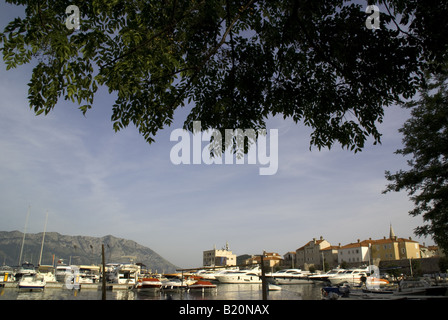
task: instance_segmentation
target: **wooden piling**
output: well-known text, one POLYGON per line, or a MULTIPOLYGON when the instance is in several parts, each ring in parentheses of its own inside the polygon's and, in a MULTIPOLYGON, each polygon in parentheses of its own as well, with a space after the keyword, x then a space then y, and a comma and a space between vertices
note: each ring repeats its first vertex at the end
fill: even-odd
POLYGON ((262 287, 262 300, 267 300, 267 286, 265 274, 264 267, 264 263, 263 259, 264 255, 264 251, 263 254, 261 256, 261 269, 262 287))
POLYGON ((105 257, 104 244, 102 244, 102 300, 106 300, 106 279, 105 262, 105 257))

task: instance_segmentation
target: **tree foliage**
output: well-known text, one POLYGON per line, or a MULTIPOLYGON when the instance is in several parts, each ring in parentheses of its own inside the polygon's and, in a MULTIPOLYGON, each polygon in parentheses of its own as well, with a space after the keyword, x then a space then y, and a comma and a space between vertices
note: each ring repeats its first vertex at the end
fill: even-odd
POLYGON ((313 128, 311 145, 330 148, 336 142, 356 152, 363 148, 368 137, 373 137, 375 143, 382 139, 375 125, 382 121, 385 106, 413 95, 420 84, 422 70, 429 60, 435 69, 446 57, 447 4, 445 0, 403 0, 375 1, 388 10, 382 10, 380 30, 369 30, 366 26, 365 6, 344 0, 161 0, 157 1, 135 0, 98 0, 77 2, 81 16, 80 30, 70 30, 65 26, 67 1, 57 0, 7 0, 8 3, 25 6, 25 16, 11 21, 0 35, 1 50, 8 69, 36 60, 29 86, 28 99, 35 114, 48 114, 60 99, 71 100, 79 104, 81 111, 85 113, 93 106, 94 97, 99 86, 104 86, 117 97, 112 107, 113 128, 117 131, 131 124, 135 125, 148 142, 152 142, 158 130, 172 123, 175 110, 193 101, 193 106, 183 126, 191 130, 193 120, 200 120, 204 129, 251 128, 256 130, 265 128, 268 117, 278 114, 313 128))
POLYGON ((399 131, 403 134, 403 149, 397 150, 397 154, 413 157, 408 161, 409 171, 401 170, 393 174, 387 171, 386 178, 392 183, 388 185, 386 192, 406 190, 416 207, 409 213, 413 216, 422 215, 425 225, 416 228, 416 234, 422 236, 429 235, 448 253, 448 86, 448 74, 444 73, 430 78, 426 86, 420 89, 420 99, 404 104, 404 108, 411 108, 411 117, 399 131))

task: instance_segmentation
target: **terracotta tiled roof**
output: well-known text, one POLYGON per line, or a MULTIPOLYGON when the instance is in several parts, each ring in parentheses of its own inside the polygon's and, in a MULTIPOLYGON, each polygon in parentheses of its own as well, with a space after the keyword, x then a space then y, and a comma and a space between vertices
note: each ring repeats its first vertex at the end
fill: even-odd
POLYGON ((329 246, 327 247, 326 247, 322 249, 321 250, 321 251, 328 250, 337 250, 341 248, 338 246, 329 246))
POLYGON ((339 249, 345 249, 359 247, 368 247, 368 243, 362 242, 358 242, 356 243, 351 243, 340 247, 339 249))
POLYGON ((302 250, 306 247, 310 245, 312 243, 316 243, 314 244, 318 245, 322 242, 326 240, 324 239, 320 240, 320 239, 318 240, 314 240, 316 241, 312 240, 310 241, 303 246, 297 249, 296 251, 301 250, 302 250))

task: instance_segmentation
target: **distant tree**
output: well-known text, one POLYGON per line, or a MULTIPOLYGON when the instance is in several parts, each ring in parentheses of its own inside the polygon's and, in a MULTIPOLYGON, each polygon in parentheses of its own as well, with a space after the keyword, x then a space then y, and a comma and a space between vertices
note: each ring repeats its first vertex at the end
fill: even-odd
POLYGON ((48 114, 60 99, 75 101, 84 114, 90 109, 99 86, 104 86, 116 96, 111 119, 116 132, 133 123, 148 142, 152 142, 158 130, 172 124, 175 111, 189 102, 195 102, 183 126, 192 130, 192 121, 202 121, 202 129, 265 128, 267 117, 279 114, 312 128, 311 145, 329 148, 336 143, 356 152, 363 148, 368 137, 373 137, 375 144, 382 139, 375 125, 383 119, 384 107, 413 95, 420 84, 422 68, 430 61, 436 70, 447 54, 448 5, 446 0, 394 0, 368 1, 386 8, 381 11, 379 29, 374 30, 367 28, 366 21, 369 17, 365 6, 346 0, 171 0, 158 1, 136 0, 97 0, 76 2, 80 16, 80 29, 68 29, 67 0, 5 0, 12 5, 25 5, 25 16, 11 21, 0 35, 1 48, 7 69, 36 60, 28 90, 29 104, 36 114, 48 114))
POLYGON ((410 198, 415 203, 415 208, 409 212, 412 216, 422 216, 425 224, 416 228, 415 233, 420 236, 431 236, 444 251, 448 253, 448 93, 447 89, 448 81, 448 72, 429 77, 427 85, 420 90, 420 99, 402 105, 411 110, 411 117, 399 131, 403 134, 403 148, 395 152, 399 154, 413 157, 408 161, 409 171, 401 170, 393 174, 386 170, 386 178, 390 183, 384 192, 406 190, 410 198))
POLYGON ((448 273, 448 258, 445 256, 439 258, 439 268, 441 273, 448 273))

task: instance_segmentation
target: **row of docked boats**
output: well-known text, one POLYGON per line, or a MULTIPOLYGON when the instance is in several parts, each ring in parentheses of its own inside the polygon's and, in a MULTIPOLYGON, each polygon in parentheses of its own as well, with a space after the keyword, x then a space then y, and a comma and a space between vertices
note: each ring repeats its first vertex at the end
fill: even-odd
MULTIPOLYGON (((369 268, 359 269, 338 269, 331 270, 326 273, 316 274, 312 274, 308 271, 304 271, 300 269, 283 269, 278 271, 265 274, 267 282, 276 285, 301 284, 309 284, 319 282, 327 282, 334 285, 338 285, 346 283, 351 285, 360 283, 364 281, 369 285, 377 285, 382 286, 388 284, 388 280, 377 277, 370 276, 371 272, 369 268)), ((217 271, 213 270, 201 270, 194 273, 204 279, 223 283, 231 283, 235 284, 248 283, 262 283, 261 271, 259 267, 245 270, 234 269, 217 271)))
POLYGON ((43 265, 36 267, 32 263, 25 262, 20 267, 16 268, 6 266, 0 267, 0 286, 16 286, 20 289, 37 290, 42 290, 46 287, 51 286, 57 287, 57 284, 64 284, 71 288, 75 285, 90 283, 99 283, 100 279, 100 267, 92 265, 80 266, 76 266, 58 265, 56 268, 48 265, 43 265))
POLYGON ((423 300, 448 299, 448 286, 446 284, 439 284, 435 285, 424 279, 420 278, 418 279, 402 280, 397 283, 381 287, 368 287, 364 285, 350 285, 346 284, 338 286, 330 286, 322 288, 322 298, 326 300, 334 300, 343 299, 358 300, 360 299, 367 300, 423 300))
MULTIPOLYGON (((28 263, 24 263, 21 267, 15 268, 4 266, 0 268, 0 286, 16 287, 20 289, 31 290, 43 290, 47 287, 74 289, 78 289, 87 284, 98 284, 91 288, 97 288, 102 281, 102 271, 100 266, 90 265, 72 265, 42 266, 36 267, 32 264, 28 263)), ((106 281, 108 287, 123 289, 142 290, 149 290, 153 291, 158 290, 170 291, 185 290, 200 290, 216 289, 216 284, 206 281, 199 276, 189 275, 182 277, 176 274, 170 275, 151 274, 139 264, 130 263, 120 264, 115 264, 111 263, 106 265, 105 269, 106 281)))
MULTIPOLYGON (((345 283, 353 285, 365 282, 371 286, 376 285, 381 286, 389 284, 388 280, 373 276, 371 271, 368 267, 361 269, 335 269, 331 270, 326 273, 316 274, 312 274, 308 271, 304 271, 300 269, 283 269, 278 271, 265 274, 267 282, 278 285, 299 284, 307 284, 319 282, 327 282, 333 285, 339 285, 345 283)), ((255 269, 243 270, 207 271, 199 271, 197 274, 210 280, 215 280, 221 283, 262 283, 260 267, 253 268, 255 269)))
MULTIPOLYGON (((203 279, 224 284, 262 284, 262 279, 261 270, 258 266, 254 268, 246 269, 233 268, 222 270, 200 270, 194 273, 203 279)), ((290 284, 311 283, 312 281, 308 279, 308 273, 298 269, 285 269, 271 273, 266 273, 265 276, 268 282, 272 284, 290 284)))
POLYGON ((9 267, 5 266, 0 269, 0 285, 4 285, 7 283, 11 283, 16 284, 18 288, 22 289, 37 290, 43 290, 45 287, 48 280, 55 280, 54 276, 50 273, 49 274, 42 269, 40 270, 35 268, 34 265, 26 262, 16 269, 9 267))
POLYGON ((322 293, 323 299, 330 300, 335 300, 340 298, 357 299, 417 299, 421 300, 434 299, 448 299, 448 284, 446 281, 433 283, 427 278, 421 278, 403 279, 397 282, 392 283, 385 279, 373 276, 369 276, 369 270, 361 269, 355 269, 341 270, 333 270, 326 274, 313 276, 309 278, 317 278, 329 285, 322 288, 322 293))

